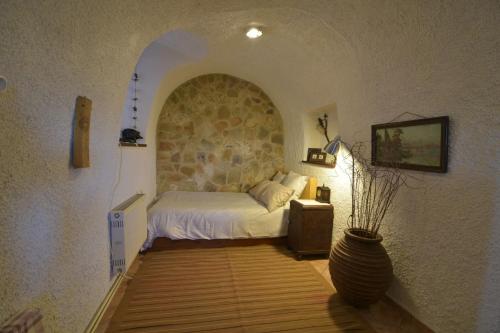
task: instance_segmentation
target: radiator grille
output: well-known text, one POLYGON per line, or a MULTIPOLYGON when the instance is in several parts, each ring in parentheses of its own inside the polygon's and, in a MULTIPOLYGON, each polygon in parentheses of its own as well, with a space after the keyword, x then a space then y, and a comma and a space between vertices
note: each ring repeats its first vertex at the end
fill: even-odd
POLYGON ((130 265, 139 251, 146 239, 147 233, 147 214, 143 194, 136 194, 113 209, 109 214, 109 218, 111 233, 111 271, 113 275, 127 271, 130 265))

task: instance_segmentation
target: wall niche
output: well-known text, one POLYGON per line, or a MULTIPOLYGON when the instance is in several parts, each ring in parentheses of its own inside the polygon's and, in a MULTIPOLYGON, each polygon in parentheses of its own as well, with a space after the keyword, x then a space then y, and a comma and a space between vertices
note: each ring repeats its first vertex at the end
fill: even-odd
POLYGON ((158 193, 175 190, 182 191, 225 191, 234 192, 245 191, 258 182, 271 176, 284 165, 283 152, 283 129, 280 114, 268 96, 256 85, 235 77, 223 74, 208 74, 191 79, 175 89, 165 102, 159 117, 157 133, 157 185, 158 193))
POLYGON ((335 136, 339 134, 337 108, 336 103, 332 103, 316 109, 310 110, 303 114, 303 118, 302 121, 304 129, 304 150, 303 155, 305 160, 307 156, 307 148, 323 148, 328 142, 326 139, 323 128, 319 126, 318 118, 323 118, 326 114, 328 118, 328 132, 329 140, 332 140, 335 136))

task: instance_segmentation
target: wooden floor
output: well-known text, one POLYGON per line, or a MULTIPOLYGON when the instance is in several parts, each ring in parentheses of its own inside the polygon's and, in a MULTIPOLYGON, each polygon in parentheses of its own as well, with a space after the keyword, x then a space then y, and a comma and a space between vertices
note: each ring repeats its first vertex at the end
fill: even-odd
MULTIPOLYGON (((363 317, 378 333, 432 333, 432 331, 426 327, 396 304, 391 300, 386 298, 366 309, 355 309, 359 316, 363 317)), ((262 245, 266 245, 285 246, 287 238, 247 240, 213 240, 209 241, 203 240, 199 241, 185 240, 173 241, 165 238, 161 238, 156 240, 153 247, 149 253, 171 250, 205 248, 213 248, 262 245)), ((101 333, 106 332, 111 329, 110 325, 112 317, 117 313, 117 310, 133 280, 125 280, 120 286, 118 291, 113 298, 98 326, 96 333, 101 333)), ((323 257, 308 257, 302 262, 307 263, 317 271, 323 278, 323 282, 330 285, 333 289, 328 269, 328 260, 323 257)), ((132 265, 127 274, 134 277, 143 265, 144 259, 148 256, 140 255, 132 265)))
POLYGON ((374 332, 353 308, 343 303, 331 287, 307 261, 297 261, 279 240, 247 243, 230 241, 216 242, 168 242, 155 244, 154 250, 144 256, 140 267, 129 284, 125 294, 111 320, 107 332, 166 332, 179 333, 186 332, 255 333, 276 332, 303 333, 340 332, 374 332))
MULTIPOLYGON (((357 308, 356 310, 372 327, 376 332, 381 333, 435 333, 388 297, 384 297, 383 299, 367 308, 357 308)), ((329 264, 328 259, 320 258, 309 258, 309 262, 323 277, 329 284, 333 287, 329 271, 329 264)))

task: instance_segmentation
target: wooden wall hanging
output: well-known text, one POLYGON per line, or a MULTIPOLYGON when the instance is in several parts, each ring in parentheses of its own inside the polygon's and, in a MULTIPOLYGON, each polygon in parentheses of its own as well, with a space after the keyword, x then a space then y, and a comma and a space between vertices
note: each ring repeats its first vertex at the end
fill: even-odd
POLYGON ((72 163, 75 168, 83 168, 90 167, 89 152, 89 138, 90 120, 92 104, 91 100, 85 97, 78 96, 76 100, 75 111, 75 119, 73 133, 73 154, 72 163))

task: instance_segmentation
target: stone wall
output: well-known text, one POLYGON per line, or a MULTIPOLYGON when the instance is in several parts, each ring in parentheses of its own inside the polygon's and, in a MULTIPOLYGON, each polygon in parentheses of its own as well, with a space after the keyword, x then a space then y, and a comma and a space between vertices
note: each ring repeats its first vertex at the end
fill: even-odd
POLYGON ((278 111, 270 99, 260 88, 249 82, 225 74, 210 74, 197 77, 186 82, 180 86, 167 98, 159 118, 157 136, 157 187, 158 193, 170 190, 197 191, 245 191, 260 180, 271 177, 278 169, 283 169, 283 138, 282 121, 278 111))

